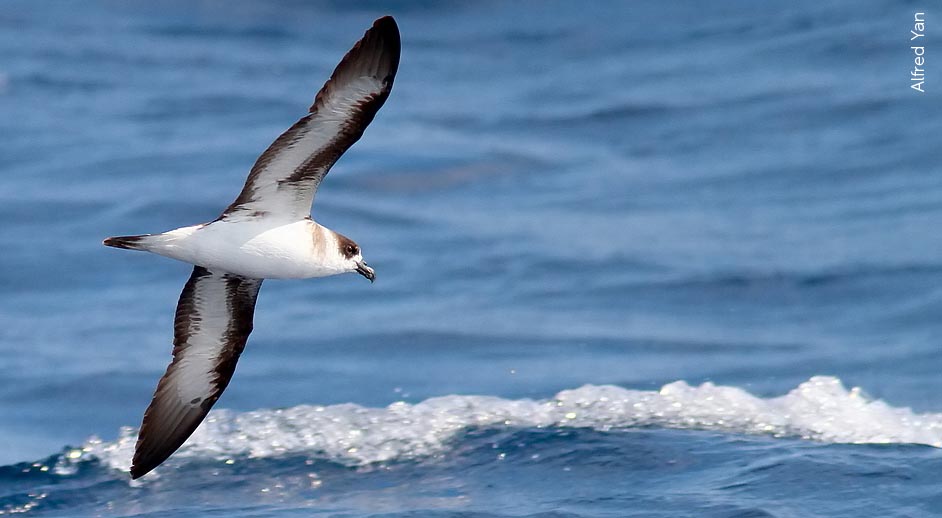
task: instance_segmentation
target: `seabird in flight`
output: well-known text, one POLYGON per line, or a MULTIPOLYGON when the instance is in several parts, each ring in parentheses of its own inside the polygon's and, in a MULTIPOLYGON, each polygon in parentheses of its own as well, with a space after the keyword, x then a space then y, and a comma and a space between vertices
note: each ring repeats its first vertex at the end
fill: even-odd
POLYGON ((111 247, 147 251, 195 265, 180 296, 175 315, 173 357, 144 415, 130 471, 135 480, 164 462, 195 430, 228 385, 253 326, 254 307, 263 279, 309 278, 356 272, 373 282, 375 273, 365 262, 356 242, 313 221, 310 215, 315 191, 332 166, 360 137, 390 94, 400 59, 400 35, 393 17, 380 17, 345 56, 318 93, 308 113, 275 140, 256 161, 239 196, 216 220, 163 233, 109 238, 102 243, 111 247))

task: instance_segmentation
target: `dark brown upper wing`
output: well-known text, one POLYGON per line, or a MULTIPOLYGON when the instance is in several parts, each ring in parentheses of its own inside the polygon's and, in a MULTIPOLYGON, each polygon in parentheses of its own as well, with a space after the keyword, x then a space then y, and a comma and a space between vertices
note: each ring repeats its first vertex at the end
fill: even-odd
POLYGON ((273 142, 269 148, 257 159, 239 196, 223 213, 222 218, 247 217, 262 215, 284 216, 294 219, 309 217, 314 196, 320 183, 331 167, 347 149, 359 139, 389 95, 398 67, 400 56, 400 37, 397 25, 392 17, 386 16, 375 21, 373 25, 345 56, 317 95, 308 115, 302 118, 273 142))
POLYGON ((173 359, 166 372, 159 382, 153 400, 145 412, 134 454, 131 470, 132 479, 139 478, 159 465, 181 446, 202 421, 228 384, 233 374, 238 359, 252 330, 255 304, 262 280, 243 277, 231 274, 215 274, 197 265, 181 294, 175 315, 173 359))

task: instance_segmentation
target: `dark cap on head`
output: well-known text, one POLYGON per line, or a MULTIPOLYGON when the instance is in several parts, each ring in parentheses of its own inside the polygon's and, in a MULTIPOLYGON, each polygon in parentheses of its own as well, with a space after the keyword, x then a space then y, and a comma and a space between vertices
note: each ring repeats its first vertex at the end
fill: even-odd
POLYGON ((337 235, 338 241, 338 246, 340 251, 343 256, 349 259, 359 254, 360 252, 359 246, 353 241, 345 236, 338 233, 337 235))

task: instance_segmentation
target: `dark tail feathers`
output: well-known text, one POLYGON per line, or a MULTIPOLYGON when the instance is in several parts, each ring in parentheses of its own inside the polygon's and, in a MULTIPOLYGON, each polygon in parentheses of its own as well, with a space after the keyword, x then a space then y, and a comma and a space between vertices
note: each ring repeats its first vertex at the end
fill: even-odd
POLYGON ((144 250, 143 241, 150 235, 138 235, 134 236, 129 236, 109 237, 102 242, 106 246, 124 249, 137 250, 144 250))

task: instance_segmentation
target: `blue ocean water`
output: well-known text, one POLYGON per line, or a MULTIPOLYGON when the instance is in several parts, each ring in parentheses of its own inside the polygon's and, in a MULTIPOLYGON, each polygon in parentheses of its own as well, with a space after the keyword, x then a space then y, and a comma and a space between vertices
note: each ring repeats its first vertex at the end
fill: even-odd
POLYGON ((927 94, 910 90, 912 15, 928 9, 918 2, 480 2, 458 5, 423 2, 15 2, 0 6, 0 323, 0 513, 46 516, 528 516, 869 517, 942 515, 942 319, 942 154, 934 11, 928 11, 927 94), (203 427, 164 466, 134 484, 126 474, 137 424, 169 359, 173 306, 191 267, 158 257, 103 248, 105 236, 155 232, 213 219, 236 196, 255 157, 302 113, 345 50, 383 13, 396 16, 403 36, 402 62, 392 95, 361 141, 341 160, 322 186, 313 212, 316 220, 357 240, 379 276, 374 286, 354 275, 307 281, 268 281, 261 290, 254 331, 232 383, 203 427))

